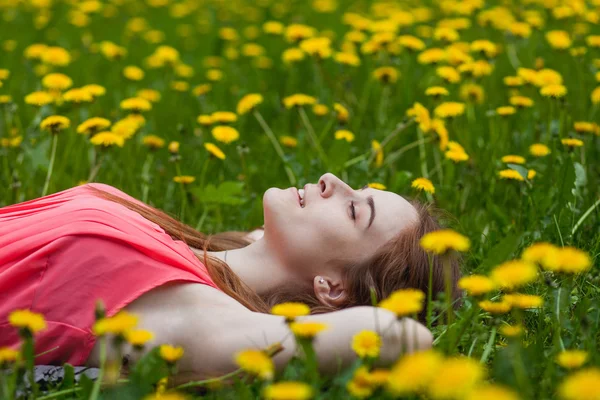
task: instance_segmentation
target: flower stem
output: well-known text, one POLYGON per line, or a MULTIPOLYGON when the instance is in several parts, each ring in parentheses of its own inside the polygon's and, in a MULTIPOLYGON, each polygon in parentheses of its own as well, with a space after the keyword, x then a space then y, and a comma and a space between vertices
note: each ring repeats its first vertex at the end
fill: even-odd
POLYGON ((277 153, 283 162, 285 170, 291 185, 295 187, 297 180, 290 166, 288 161, 282 148, 271 129, 266 122, 258 110, 254 109, 253 113, 255 117, 263 129, 265 133, 271 142, 277 153))
POLYGON ((317 138, 313 128, 303 107, 299 107, 298 110, 309 136, 315 148, 326 168, 327 168, 328 164, 327 157, 322 148, 317 138))
POLYGON ((41 197, 44 197, 46 194, 48 189, 49 183, 52 173, 54 164, 57 145, 58 135, 53 133, 52 138, 52 146, 51 157, 48 171, 43 189, 41 197))
POLYGON ((104 374, 104 370, 106 361, 107 351, 107 339, 105 335, 101 339, 100 348, 100 368, 95 382, 91 393, 90 394, 89 400, 96 400, 99 394, 104 374))

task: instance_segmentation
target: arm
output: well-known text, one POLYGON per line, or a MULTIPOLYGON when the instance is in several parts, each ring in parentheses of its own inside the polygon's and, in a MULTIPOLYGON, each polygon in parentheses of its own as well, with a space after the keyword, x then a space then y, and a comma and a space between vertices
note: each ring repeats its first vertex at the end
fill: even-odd
MULTIPOLYGON (((190 327, 190 335, 183 342, 189 357, 179 376, 175 378, 177 383, 222 375, 233 371, 238 368, 233 359, 236 352, 249 348, 262 348, 279 341, 285 349, 273 358, 277 370, 282 370, 296 351, 293 335, 284 322, 284 318, 273 315, 238 310, 219 313, 221 317, 210 327, 212 334, 207 333, 205 326, 190 327), (207 341, 198 339, 204 336, 202 331, 213 338, 207 341)), ((330 329, 323 331, 316 337, 314 344, 321 372, 327 374, 337 373, 338 361, 342 369, 347 367, 357 358, 351 348, 352 336, 364 329, 379 331, 382 337, 381 357, 376 365, 383 366, 391 365, 402 353, 403 346, 409 352, 432 347, 432 335, 423 325, 411 319, 396 320, 395 315, 389 311, 368 306, 361 306, 324 314, 301 317, 298 321, 320 321, 330 325, 330 329)))

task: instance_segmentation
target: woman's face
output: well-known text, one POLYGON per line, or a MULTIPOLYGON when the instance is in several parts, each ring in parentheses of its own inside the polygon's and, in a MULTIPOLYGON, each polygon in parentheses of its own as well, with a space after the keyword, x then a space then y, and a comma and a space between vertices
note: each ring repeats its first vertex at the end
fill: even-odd
POLYGON ((360 261, 371 256, 379 246, 391 239, 404 229, 417 221, 417 213, 414 207, 402 197, 394 193, 366 187, 361 189, 355 190, 331 173, 325 173, 316 184, 308 184, 304 186, 303 207, 300 201, 298 188, 293 187, 286 189, 271 188, 266 191, 263 197, 265 228, 265 239, 286 267, 301 278, 311 278, 316 274, 330 273, 336 266, 360 261))

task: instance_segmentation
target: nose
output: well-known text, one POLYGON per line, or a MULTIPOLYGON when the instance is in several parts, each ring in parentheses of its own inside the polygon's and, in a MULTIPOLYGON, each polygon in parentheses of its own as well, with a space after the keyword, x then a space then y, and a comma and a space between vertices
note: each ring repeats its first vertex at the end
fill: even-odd
POLYGON ((353 192, 353 189, 343 181, 333 174, 331 173, 326 173, 319 178, 318 184, 321 192, 321 196, 325 198, 329 197, 337 191, 349 194, 353 192))

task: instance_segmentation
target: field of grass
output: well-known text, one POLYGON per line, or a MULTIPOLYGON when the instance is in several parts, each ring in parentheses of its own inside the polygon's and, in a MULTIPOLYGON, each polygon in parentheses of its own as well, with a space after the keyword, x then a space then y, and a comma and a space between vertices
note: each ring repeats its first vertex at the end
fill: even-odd
MULTIPOLYGON (((463 252, 463 276, 477 275, 461 282, 466 297, 447 325, 443 299, 425 299, 419 306, 440 309, 443 320, 434 327, 434 351, 402 358, 389 369, 372 370, 372 359, 365 357, 334 379, 320 379, 310 358, 296 357, 282 374, 251 380, 252 368, 242 362, 233 386, 198 381, 206 398, 316 398, 547 399, 600 399, 599 311, 600 197, 600 112, 600 1, 566 0, 363 1, 339 0, 0 0, 0 207, 32 199, 90 181, 107 183, 167 212, 204 233, 248 229, 262 224, 262 194, 270 187, 304 186, 330 171, 357 189, 366 184, 429 202, 453 215, 444 224, 470 241, 460 249, 460 239, 432 238, 463 252), (276 386, 289 381, 297 386, 276 386)), ((80 398, 142 398, 149 395, 183 399, 190 390, 165 391, 160 385, 173 371, 177 356, 157 347, 137 366, 129 380, 74 383, 69 379, 49 391, 35 390, 28 395, 39 399, 80 398)), ((32 341, 42 321, 26 314, 21 319, 24 346, 16 352, 0 348, 0 366, 21 366, 11 374, 0 374, 0 398, 12 398, 24 372, 33 367, 32 341)), ((249 365, 270 365, 255 354, 249 365)), ((311 340, 300 339, 309 355, 311 340)))

